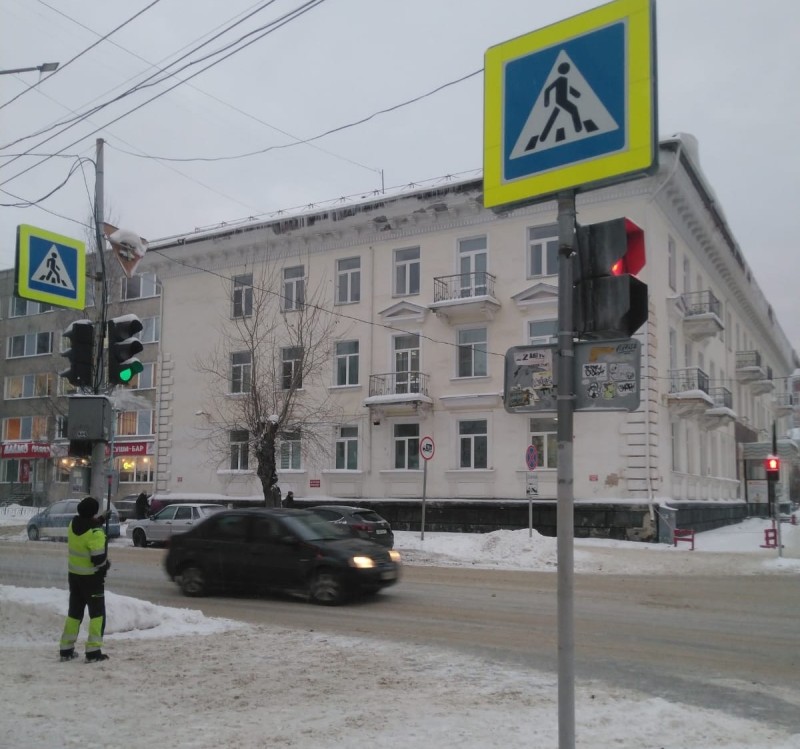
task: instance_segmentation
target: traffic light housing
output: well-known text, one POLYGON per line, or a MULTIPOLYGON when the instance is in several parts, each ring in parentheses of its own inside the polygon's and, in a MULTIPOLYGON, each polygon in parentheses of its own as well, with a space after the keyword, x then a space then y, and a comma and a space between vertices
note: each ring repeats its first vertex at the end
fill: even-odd
POLYGON ((633 276, 642 270, 646 262, 644 231, 630 219, 621 218, 577 228, 575 261, 573 318, 576 336, 587 339, 605 339, 630 338, 648 319, 648 302, 647 285, 633 276))
POLYGON ((94 324, 89 320, 78 320, 70 324, 62 335, 70 341, 70 348, 62 354, 67 358, 70 364, 69 368, 59 372, 59 376, 65 377, 70 384, 77 388, 89 388, 93 386, 94 352, 94 324))
POLYGON ((113 385, 125 385, 137 374, 143 370, 143 365, 136 355, 143 350, 143 344, 135 337, 143 328, 143 324, 137 316, 132 314, 127 314, 108 320, 108 384, 113 385))
POLYGON ((768 455, 764 460, 764 465, 768 481, 776 481, 779 479, 780 469, 780 458, 775 455, 768 455))

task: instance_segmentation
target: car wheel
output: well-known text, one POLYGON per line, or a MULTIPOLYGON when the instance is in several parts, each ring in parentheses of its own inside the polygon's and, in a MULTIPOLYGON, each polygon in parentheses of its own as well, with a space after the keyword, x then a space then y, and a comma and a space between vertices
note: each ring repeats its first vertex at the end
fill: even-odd
POLYGON ((30 526, 27 531, 28 537, 31 541, 36 541, 40 539, 39 529, 35 526, 30 526))
POLYGON ((147 546, 147 538, 145 533, 142 529, 138 528, 133 531, 132 537, 134 546, 143 548, 147 546))
POLYGON ((186 596, 193 597, 203 596, 206 591, 206 585, 205 576, 202 570, 198 567, 190 565, 182 570, 179 577, 179 585, 181 590, 186 596))
POLYGON ((344 582, 340 573, 330 569, 323 569, 316 572, 310 584, 310 594, 311 600, 315 603, 323 605, 336 605, 342 602, 345 597, 345 589, 344 582))

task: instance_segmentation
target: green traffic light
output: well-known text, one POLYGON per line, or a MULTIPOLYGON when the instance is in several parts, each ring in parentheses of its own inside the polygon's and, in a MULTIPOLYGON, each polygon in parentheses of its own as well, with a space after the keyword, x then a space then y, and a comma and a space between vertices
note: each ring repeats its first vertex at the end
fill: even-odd
POLYGON ((137 374, 143 371, 143 363, 136 361, 129 366, 119 371, 119 378, 123 383, 127 383, 137 374))

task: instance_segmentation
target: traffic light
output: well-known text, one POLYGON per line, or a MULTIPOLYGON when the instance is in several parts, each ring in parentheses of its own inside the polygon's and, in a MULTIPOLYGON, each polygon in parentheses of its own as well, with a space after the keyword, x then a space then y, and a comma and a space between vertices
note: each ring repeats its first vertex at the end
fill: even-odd
POLYGON ((764 460, 764 465, 768 481, 776 481, 779 479, 780 467, 780 458, 775 455, 768 455, 764 460))
POLYGON ((137 374, 143 370, 143 366, 140 360, 134 356, 143 350, 142 342, 134 336, 144 328, 142 322, 136 315, 128 314, 108 320, 108 381, 109 385, 126 384, 137 374))
POLYGON ((648 320, 648 303, 647 286, 632 275, 641 271, 646 262, 644 231, 628 218, 621 218, 577 228, 577 253, 574 264, 574 302, 573 309, 575 330, 578 337, 589 339, 629 338, 648 320))
POLYGON ((70 384, 77 388, 88 388, 93 386, 94 338, 94 324, 89 320, 78 320, 70 324, 62 335, 70 340, 70 348, 61 355, 68 359, 70 364, 69 368, 59 373, 59 376, 66 378, 70 384))

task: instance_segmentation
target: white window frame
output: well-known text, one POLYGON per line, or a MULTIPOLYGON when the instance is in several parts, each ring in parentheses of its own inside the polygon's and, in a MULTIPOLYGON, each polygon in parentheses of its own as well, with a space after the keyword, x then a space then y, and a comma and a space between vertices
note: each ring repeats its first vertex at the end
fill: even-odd
POLYGON ((152 483, 155 475, 154 462, 150 456, 143 456, 117 456, 114 460, 114 465, 118 475, 120 484, 129 483, 152 483))
POLYGON ((233 277, 232 280, 231 315, 233 319, 248 317, 252 316, 253 306, 253 278, 252 274, 242 274, 233 277))
POLYGON ((527 228, 527 255, 526 259, 527 265, 527 278, 539 278, 558 275, 558 250, 559 244, 557 223, 543 226, 527 228), (537 268, 541 271, 536 273, 537 268))
POLYGON ((140 340, 142 344, 157 343, 160 341, 160 316, 155 316, 153 317, 141 318, 143 329, 135 336, 140 340))
POLYGON ((555 417, 546 417, 536 416, 529 418, 528 427, 529 444, 536 445, 538 453, 538 470, 555 470, 557 466, 557 426, 555 417))
POLYGON ((421 278, 421 248, 417 246, 395 249, 393 255, 393 296, 411 296, 420 294, 421 278))
POLYGON ((302 434, 299 431, 283 433, 280 438, 278 448, 278 470, 283 471, 302 471, 302 434))
POLYGON ((421 438, 419 422, 400 422, 393 425, 392 436, 392 466, 394 470, 420 470, 419 441, 421 438), (416 435, 408 435, 398 436, 398 428, 404 427, 416 427, 416 435), (403 465, 398 465, 397 456, 397 449, 398 443, 403 443, 404 456, 403 465))
POLYGON ((11 295, 9 301, 9 318, 13 318, 36 315, 53 311, 54 307, 43 302, 39 302, 25 299, 11 295), (24 309, 24 311, 19 310, 24 309))
POLYGON ((359 448, 359 429, 358 425, 340 425, 337 429, 337 435, 335 440, 334 461, 335 470, 341 471, 354 470, 358 470, 359 448), (350 460, 354 457, 354 461, 350 460))
POLYGON ((29 357, 49 355, 53 353, 53 331, 39 331, 7 337, 7 359, 25 358, 29 357), (23 354, 13 354, 14 340, 23 339, 23 354), (39 351, 40 341, 46 344, 47 350, 43 351, 39 351))
POLYGON ((489 423, 487 418, 462 418, 457 421, 457 444, 458 456, 457 463, 460 470, 485 470, 489 468, 489 423), (465 431, 467 424, 483 424, 483 432, 469 433, 465 431), (478 451, 482 442, 484 453, 484 465, 479 465, 477 459, 478 451), (465 462, 465 446, 467 450, 467 459, 465 462))
POLYGON ((668 282, 671 290, 677 292, 677 252, 675 239, 670 235, 668 235, 668 282))
POLYGON ((116 436, 121 437, 146 436, 153 436, 154 432, 154 411, 150 410, 137 410, 135 411, 123 411, 117 412, 116 429, 116 436), (124 431, 122 427, 126 421, 132 421, 130 414, 135 414, 136 426, 134 432, 124 431))
POLYGON ((484 326, 478 326, 459 329, 456 334, 456 378, 461 379, 488 377, 488 328, 484 326), (482 330, 483 336, 481 341, 462 341, 462 336, 482 330), (462 353, 469 351, 468 371, 462 371, 462 353))
POLYGON ((249 431, 238 429, 229 431, 229 470, 234 471, 249 471, 249 431))
POLYGON ((299 265, 283 268, 283 293, 281 309, 285 312, 301 310, 305 302, 305 265, 299 265))
POLYGON ((156 388, 155 375, 155 362, 142 362, 143 370, 135 376, 126 387, 132 390, 145 390, 156 388))
POLYGON ((550 319, 540 320, 530 320, 526 321, 526 338, 529 345, 533 345, 551 343, 557 342, 558 327, 558 323, 557 319, 550 319), (539 326, 541 330, 534 336, 534 326, 539 326), (545 332, 549 329, 549 333, 545 332))
POLYGON ((231 374, 230 381, 230 394, 241 394, 250 392, 252 383, 252 350, 231 352, 230 357, 231 374), (246 361, 242 360, 246 357, 246 361))
POLYGON ((361 257, 350 257, 337 260, 336 298, 335 302, 337 305, 352 304, 360 302, 361 298, 361 257))
POLYGON ((336 342, 334 348, 334 386, 341 387, 355 386, 359 385, 360 349, 360 344, 358 340, 346 340, 336 342), (350 345, 355 344, 355 352, 340 352, 340 346, 350 345), (343 364, 343 372, 340 366, 343 364))
POLYGON ((150 298, 159 296, 159 285, 157 277, 155 273, 143 273, 136 274, 130 278, 124 277, 121 280, 121 288, 120 297, 122 301, 150 298), (138 294, 131 294, 132 287, 138 284, 138 294))
POLYGON ((304 354, 303 347, 285 347, 281 349, 281 385, 283 390, 291 390, 298 369, 299 367, 299 382, 295 390, 302 390, 303 386, 303 380, 302 365, 304 354), (287 383, 287 374, 288 376, 288 386, 287 383), (299 352, 299 357, 296 353, 299 352))
POLYGON ((5 378, 4 396, 6 400, 28 399, 55 396, 57 390, 54 372, 41 372, 9 376, 5 378), (11 391, 19 389, 20 395, 12 395, 11 391), (14 387, 17 380, 17 388, 14 387))
POLYGON ((27 416, 17 416, 7 417, 2 420, 2 441, 33 441, 46 440, 48 433, 48 417, 39 415, 29 415, 27 416), (15 421, 19 421, 19 436, 9 436, 9 423, 15 421))
POLYGON ((421 371, 421 338, 419 333, 403 333, 393 335, 391 350, 392 361, 391 368, 394 378, 394 393, 399 394, 419 392, 421 378, 416 375, 421 371), (416 346, 398 349, 397 342, 403 338, 416 338, 416 346), (407 351, 407 369, 398 369, 398 354, 402 354, 407 351), (413 365, 416 357, 416 369, 413 365))
POLYGON ((486 276, 489 271, 488 235, 478 235, 470 237, 457 239, 457 271, 460 276, 460 290, 459 294, 461 298, 469 298, 487 295, 488 290, 486 276), (478 270, 479 260, 482 256, 484 268, 478 270), (464 270, 464 260, 468 265, 470 270, 464 270), (483 283, 481 283, 481 274, 483 274, 483 283))

